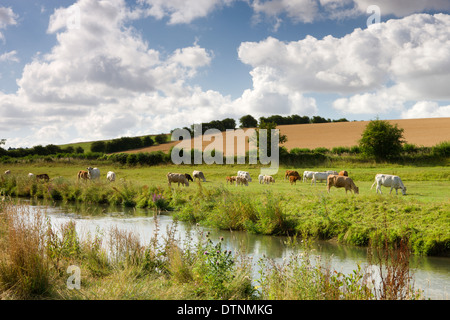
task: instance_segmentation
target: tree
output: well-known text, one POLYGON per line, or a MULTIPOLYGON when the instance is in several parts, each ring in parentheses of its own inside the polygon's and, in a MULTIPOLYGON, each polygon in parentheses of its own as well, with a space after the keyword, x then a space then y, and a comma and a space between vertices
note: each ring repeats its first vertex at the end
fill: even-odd
POLYGON ((91 150, 91 152, 105 152, 106 148, 106 143, 103 141, 96 141, 92 143, 90 148, 91 150))
POLYGON ((160 134, 155 136, 155 140, 158 144, 162 144, 166 142, 167 142, 167 135, 163 134, 160 134))
POLYGON ((244 116, 239 119, 241 128, 256 128, 258 124, 258 122, 254 117, 250 115, 245 115, 247 116, 244 116))
POLYGON ((359 142, 360 149, 363 154, 370 157, 373 157, 377 160, 389 160, 399 156, 402 151, 402 144, 404 143, 403 136, 404 128, 398 128, 397 124, 391 125, 388 121, 376 119, 369 122, 366 127, 359 142))

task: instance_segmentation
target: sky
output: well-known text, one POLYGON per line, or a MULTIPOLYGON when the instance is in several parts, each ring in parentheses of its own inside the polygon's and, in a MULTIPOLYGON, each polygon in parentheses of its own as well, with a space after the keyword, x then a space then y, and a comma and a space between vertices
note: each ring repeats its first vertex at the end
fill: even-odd
POLYGON ((356 120, 450 117, 450 0, 129 0, 45 0, 0 0, 0 138, 6 139, 6 147, 31 147, 35 145, 59 144, 162 133, 196 123, 232 118, 239 124, 239 117, 250 114, 256 118, 273 115, 318 115, 326 118, 356 120))

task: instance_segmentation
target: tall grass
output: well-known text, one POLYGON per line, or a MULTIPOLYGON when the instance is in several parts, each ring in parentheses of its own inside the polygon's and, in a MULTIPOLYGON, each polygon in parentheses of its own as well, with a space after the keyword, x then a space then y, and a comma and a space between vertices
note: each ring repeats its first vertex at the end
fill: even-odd
POLYGON ((381 277, 385 282, 376 294, 366 281, 370 275, 359 267, 352 274, 347 275, 334 271, 327 264, 313 263, 311 251, 305 246, 303 255, 292 256, 281 264, 277 264, 265 257, 261 261, 260 276, 255 287, 251 278, 253 266, 250 259, 242 253, 225 250, 222 246, 222 239, 211 239, 209 234, 195 228, 195 234, 189 233, 184 240, 177 239, 177 227, 176 223, 166 230, 165 236, 157 227, 148 244, 143 245, 135 234, 113 227, 106 238, 100 230, 83 238, 76 232, 76 222, 70 222, 55 229, 41 212, 29 212, 26 207, 13 205, 7 201, 0 201, 0 297, 7 299, 222 299, 420 299, 421 295, 414 292, 410 280, 409 265, 404 263, 404 258, 400 250, 400 259, 389 259, 389 265, 384 264, 385 260, 380 260, 380 271, 387 266, 388 272, 381 277), (80 290, 70 290, 66 285, 67 274, 66 270, 69 265, 80 266, 82 277, 80 290))

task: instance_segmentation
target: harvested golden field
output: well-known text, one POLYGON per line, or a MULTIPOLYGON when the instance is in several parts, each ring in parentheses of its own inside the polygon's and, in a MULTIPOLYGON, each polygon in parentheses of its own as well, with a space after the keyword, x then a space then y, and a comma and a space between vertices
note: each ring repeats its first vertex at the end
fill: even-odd
MULTIPOLYGON (((308 148, 312 149, 320 147, 330 148, 342 146, 347 147, 357 145, 363 131, 369 121, 357 121, 353 122, 322 123, 314 124, 284 125, 278 126, 281 134, 287 135, 288 140, 284 145, 289 151, 293 148, 308 148)), ((404 129, 404 137, 407 142, 419 146, 433 146, 440 142, 450 140, 450 118, 425 118, 423 119, 410 119, 388 120, 390 123, 395 124, 404 129)), ((159 151, 168 152, 172 146, 176 145, 180 142, 176 141, 156 146, 126 151, 127 153, 148 152, 159 151)), ((205 136, 202 142, 203 149, 215 141, 205 141, 205 136)), ((193 149, 195 144, 200 146, 200 141, 190 142, 193 149)), ((226 144, 225 134, 223 134, 223 142, 222 151, 226 144)))

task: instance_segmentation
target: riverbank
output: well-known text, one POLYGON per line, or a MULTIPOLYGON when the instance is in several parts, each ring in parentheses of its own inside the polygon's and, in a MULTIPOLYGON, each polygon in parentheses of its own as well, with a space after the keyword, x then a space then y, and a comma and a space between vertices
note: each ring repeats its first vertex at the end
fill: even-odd
POLYGON ((370 268, 358 264, 352 273, 346 274, 334 270, 312 252, 309 241, 297 242, 292 240, 289 245, 302 247, 280 263, 264 257, 258 261, 259 268, 257 277, 252 279, 253 265, 245 253, 224 249, 223 239, 196 228, 184 238, 179 238, 175 231, 177 227, 175 222, 165 233, 157 225, 149 242, 141 242, 135 233, 113 226, 108 230, 98 229, 94 232, 85 234, 78 233, 77 220, 70 219, 60 224, 52 224, 43 211, 24 205, 0 201, 0 299, 58 299, 121 300, 137 299, 168 300, 287 300, 365 300, 424 299, 422 292, 414 289, 414 275, 409 269, 409 251, 402 245, 400 255, 389 249, 383 252, 374 250, 367 262, 370 268), (389 267, 380 278, 374 277, 375 268, 389 267))
MULTIPOLYGON (((448 256, 450 248, 450 216, 449 205, 450 167, 373 166, 349 166, 345 167, 360 189, 360 195, 346 194, 343 190, 334 188, 327 194, 324 183, 313 184, 297 182, 294 186, 283 180, 284 167, 275 176, 276 184, 264 185, 254 181, 247 187, 226 185, 225 176, 234 174, 244 166, 194 166, 116 167, 97 164, 104 176, 109 169, 115 171, 119 179, 112 184, 103 179, 97 182, 78 182, 73 176, 87 164, 77 163, 63 166, 59 165, 40 167, 35 165, 11 167, 13 175, 0 178, 0 190, 4 196, 25 197, 67 202, 149 208, 156 210, 171 210, 177 219, 207 225, 218 229, 237 230, 270 235, 287 235, 320 239, 334 239, 340 242, 360 246, 379 245, 387 243, 392 247, 407 239, 411 251, 416 254, 448 256), (407 196, 388 194, 389 189, 384 188, 384 195, 377 195, 371 187, 374 175, 379 172, 399 174, 408 189, 407 196), (206 174, 207 182, 191 183, 189 187, 167 187, 166 172, 190 172, 194 169, 200 169, 206 174), (47 172, 53 179, 48 182, 38 182, 27 177, 28 172, 40 173, 47 172)), ((260 167, 246 166, 245 170, 249 170, 255 181, 260 167)), ((295 168, 300 172, 306 168, 295 168)), ((314 168, 320 171, 327 168, 314 168)))

